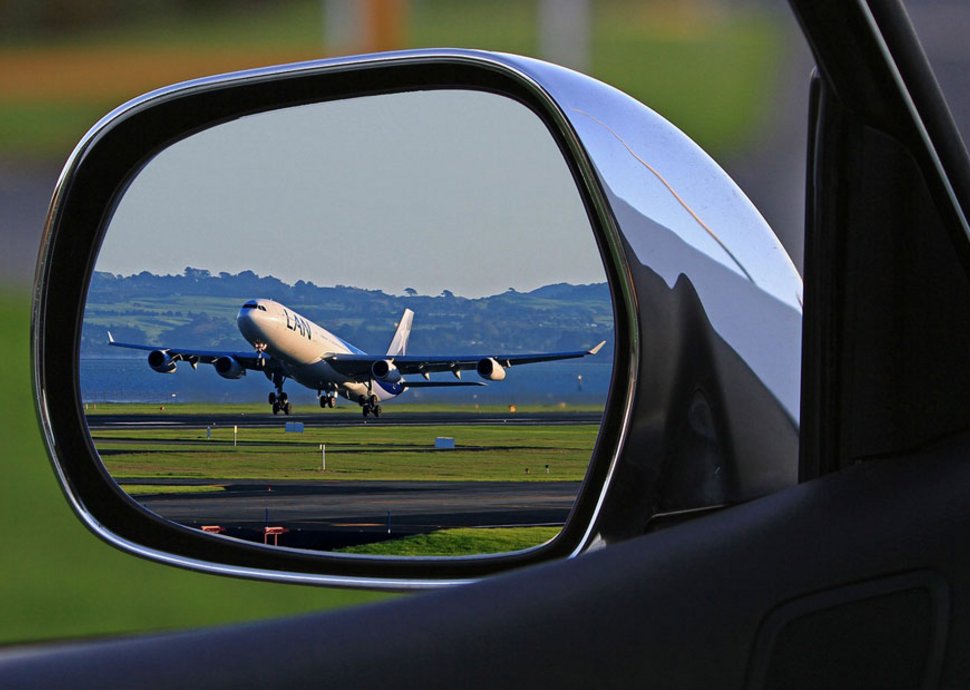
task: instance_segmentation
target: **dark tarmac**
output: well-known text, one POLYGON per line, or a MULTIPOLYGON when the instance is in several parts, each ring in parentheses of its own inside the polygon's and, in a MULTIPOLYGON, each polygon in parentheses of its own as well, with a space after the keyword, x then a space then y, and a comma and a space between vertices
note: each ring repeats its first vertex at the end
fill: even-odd
POLYGON ((442 529, 461 527, 495 527, 561 525, 565 520, 580 488, 581 482, 528 482, 288 481, 262 481, 195 478, 183 480, 125 479, 125 484, 200 485, 219 485, 224 490, 208 493, 147 495, 134 497, 143 505, 158 515, 187 526, 218 525, 226 530, 225 534, 262 542, 264 526, 284 526, 290 531, 279 537, 279 545, 322 550, 328 550, 442 529))
MULTIPOLYGON (((140 495, 134 498, 150 510, 170 520, 196 529, 208 524, 221 526, 227 535, 261 543, 266 526, 284 526, 289 531, 279 537, 279 545, 319 550, 329 550, 448 528, 467 527, 554 526, 564 524, 582 482, 375 481, 317 480, 243 480, 219 478, 151 478, 125 478, 125 485, 220 486, 222 490, 204 493, 140 495)), ((324 428, 370 426, 461 426, 506 424, 511 426, 558 425, 600 422, 602 413, 558 412, 518 413, 431 412, 391 412, 378 419, 322 411, 302 415, 242 414, 207 415, 162 413, 149 415, 89 415, 88 424, 94 430, 227 427, 254 428, 282 428, 286 422, 303 422, 306 428, 324 428)))

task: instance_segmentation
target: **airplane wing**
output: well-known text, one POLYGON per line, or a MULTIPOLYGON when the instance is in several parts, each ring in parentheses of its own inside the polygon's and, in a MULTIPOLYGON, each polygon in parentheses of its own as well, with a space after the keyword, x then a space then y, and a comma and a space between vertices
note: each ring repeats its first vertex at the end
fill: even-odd
POLYGON ((444 387, 452 387, 487 386, 483 381, 459 381, 447 380, 443 381, 437 380, 433 381, 409 379, 402 384, 407 388, 421 388, 444 387))
MULTIPOLYGON (((591 349, 574 351, 537 353, 497 354, 493 353, 456 355, 405 355, 331 354, 323 358, 335 369, 345 375, 363 380, 372 378, 372 366, 379 361, 391 361, 402 375, 419 374, 424 375, 437 372, 447 372, 458 373, 467 370, 476 370, 481 362, 491 360, 499 364, 503 369, 518 365, 578 358, 597 354, 607 341, 602 341, 591 349)), ((420 382, 409 381, 405 384, 420 386, 420 382)))
POLYGON ((213 364, 218 358, 229 357, 235 360, 245 369, 265 371, 272 371, 281 365, 269 355, 263 355, 261 364, 257 355, 252 352, 218 351, 189 348, 171 347, 117 342, 108 331, 108 344, 112 346, 145 351, 163 353, 172 362, 183 361, 195 367, 198 363, 213 364))

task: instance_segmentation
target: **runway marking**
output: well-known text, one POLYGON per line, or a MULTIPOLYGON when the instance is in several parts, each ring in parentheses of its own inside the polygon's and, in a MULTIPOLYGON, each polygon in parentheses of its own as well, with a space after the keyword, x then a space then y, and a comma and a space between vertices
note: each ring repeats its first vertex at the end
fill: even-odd
POLYGON ((387 523, 331 523, 333 527, 385 527, 387 523))

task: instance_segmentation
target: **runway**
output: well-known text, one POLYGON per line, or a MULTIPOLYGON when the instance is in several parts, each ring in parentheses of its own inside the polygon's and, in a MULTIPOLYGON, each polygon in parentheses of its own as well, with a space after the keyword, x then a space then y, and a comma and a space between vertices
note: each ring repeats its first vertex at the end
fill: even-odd
POLYGON ((307 428, 340 427, 354 427, 366 425, 401 426, 423 426, 440 425, 469 426, 492 425, 554 425, 599 423, 603 415, 598 412, 452 412, 399 412, 390 407, 381 418, 363 418, 358 414, 322 410, 304 414, 283 415, 261 414, 185 414, 160 412, 156 414, 90 414, 86 417, 89 427, 94 430, 133 428, 143 429, 229 427, 236 425, 241 427, 262 428, 282 427, 286 422, 302 422, 307 428))
MULTIPOLYGON (((326 550, 448 528, 554 525, 564 524, 582 482, 576 481, 438 481, 338 480, 253 480, 212 477, 172 478, 125 478, 125 485, 209 486, 220 487, 212 492, 136 495, 135 499, 150 510, 170 520, 194 528, 216 524, 230 536, 261 542, 266 526, 285 527, 288 531, 279 537, 279 545, 326 550)), ((87 417, 91 431, 226 428, 281 428, 288 422, 302 422, 306 429, 352 427, 480 426, 484 425, 537 426, 599 424, 601 413, 560 411, 519 413, 499 412, 416 412, 389 410, 385 416, 365 419, 349 410, 322 410, 297 415, 247 414, 180 414, 173 412, 146 414, 94 414, 87 417)), ((114 451, 106 446, 101 452, 106 456, 114 451)))
POLYGON ((264 526, 283 526, 289 531, 278 539, 279 545, 324 550, 453 527, 560 525, 564 522, 580 487, 580 482, 539 482, 275 481, 271 483, 247 480, 131 478, 125 484, 218 485, 222 490, 204 493, 135 496, 136 500, 153 512, 186 526, 219 525, 228 535, 262 542, 264 526))

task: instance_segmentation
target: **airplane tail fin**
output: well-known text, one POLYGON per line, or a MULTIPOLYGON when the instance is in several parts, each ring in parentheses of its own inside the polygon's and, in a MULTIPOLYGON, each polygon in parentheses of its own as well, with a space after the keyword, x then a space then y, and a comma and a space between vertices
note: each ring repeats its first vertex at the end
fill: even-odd
POLYGON ((406 350, 407 342, 410 335, 414 312, 409 309, 405 309, 387 351, 387 355, 406 355, 406 350))

